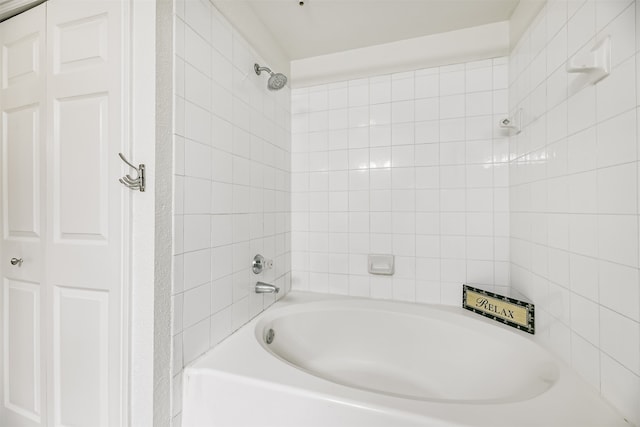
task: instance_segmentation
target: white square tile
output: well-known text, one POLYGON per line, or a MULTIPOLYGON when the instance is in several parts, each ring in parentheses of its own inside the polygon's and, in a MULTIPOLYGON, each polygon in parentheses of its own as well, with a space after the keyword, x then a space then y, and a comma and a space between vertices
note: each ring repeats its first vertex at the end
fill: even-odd
POLYGON ((350 81, 348 91, 348 103, 349 107, 362 106, 369 104, 369 87, 368 83, 365 78, 365 82, 358 82, 350 81))
POLYGON ((333 109, 328 112, 328 119, 329 121, 328 126, 329 130, 334 130, 345 129, 349 127, 349 109, 345 108, 338 109, 333 109))
POLYGON ((633 110, 629 112, 600 123, 597 127, 597 167, 603 167, 628 162, 637 159, 637 150, 636 133, 634 132, 636 116, 633 110))
POLYGON ((361 127, 359 128, 355 128, 349 129, 348 138, 348 142, 350 150, 351 149, 369 147, 369 127, 361 127))
POLYGON ((389 168, 391 165, 391 148, 387 146, 388 147, 376 147, 370 149, 370 169, 383 168, 389 168))
POLYGON ((369 83, 370 99, 369 101, 371 105, 375 104, 386 103, 390 102, 392 98, 391 95, 391 76, 387 75, 370 78, 369 83))
POLYGON ((507 109, 507 101, 506 90, 491 92, 490 91, 471 93, 466 95, 465 104, 465 113, 467 116, 486 115, 491 114, 495 111, 497 113, 506 113, 507 109), (501 94, 501 97, 497 97, 496 94, 501 94))
POLYGON ((453 95, 449 96, 443 96, 439 98, 439 114, 441 119, 447 119, 460 117, 464 117, 465 113, 465 95, 453 95))
POLYGON ((211 73, 211 52, 207 41, 198 34, 189 26, 185 26, 185 58, 186 62, 192 65, 197 69, 209 77, 211 73))
POLYGON ((308 105, 309 111, 323 111, 329 109, 329 96, 328 89, 325 85, 320 87, 316 87, 313 91, 309 91, 308 98, 308 105))
POLYGON ((442 67, 439 77, 439 92, 440 96, 455 94, 464 93, 465 89, 465 71, 459 71, 445 72, 442 67))
POLYGON ((211 243, 210 236, 211 236, 210 229, 210 219, 208 215, 185 215, 184 228, 184 248, 185 252, 189 252, 209 248, 211 243))
POLYGON ((413 145, 415 140, 414 133, 414 129, 415 127, 413 122, 406 123, 396 123, 392 125, 391 132, 391 141, 392 145, 413 145))
POLYGON ((351 128, 358 127, 369 126, 369 106, 361 106, 359 107, 352 107, 348 109, 349 119, 349 127, 351 128))
POLYGON ((440 191, 437 189, 421 189, 416 191, 416 212, 437 212, 440 208, 440 191))
POLYGON ((638 222, 635 216, 631 215, 598 215, 598 254, 601 258, 629 266, 634 267, 638 267, 638 222))
POLYGON ((383 125, 391 123, 391 103, 382 103, 369 106, 370 123, 372 126, 379 125, 383 125))
POLYGON ((414 80, 413 73, 401 73, 401 76, 396 74, 392 75, 392 101, 404 101, 414 99, 414 80))
POLYGON ((440 138, 440 128, 439 121, 433 120, 429 121, 417 122, 415 124, 415 142, 420 144, 427 143, 435 143, 439 142, 440 138))
POLYGON ((570 216, 569 225, 569 247, 571 251, 584 255, 594 257, 598 255, 599 249, 598 235, 597 230, 599 219, 596 215, 575 214, 570 216))
POLYGON ((185 365, 190 363, 209 349, 209 337, 210 331, 209 329, 210 323, 208 319, 187 328, 183 331, 183 356, 185 365))
POLYGON ((403 123, 410 122, 414 121, 414 101, 399 101, 391 103, 392 109, 392 123, 403 123))
POLYGON ((350 149, 348 153, 349 163, 349 169, 367 169, 369 166, 369 149, 350 149))
POLYGON ((487 67, 470 70, 467 70, 466 75, 466 92, 475 92, 479 91, 492 90, 493 76, 493 71, 492 67, 487 67))
POLYGON ((439 98, 426 98, 424 99, 416 99, 415 104, 415 121, 439 120, 440 116, 439 113, 440 103, 439 98))
POLYGON ((637 402, 640 395, 640 377, 632 373, 618 362, 605 353, 601 353, 601 391, 604 397, 615 405, 625 416, 630 422, 637 423, 640 419, 637 402))
POLYGON ((637 185, 638 181, 637 176, 637 167, 636 163, 628 163, 628 164, 611 167, 598 170, 597 176, 598 190, 597 196, 598 202, 598 212, 610 214, 633 214, 637 213, 637 198, 638 192, 637 185))
POLYGON ((599 310, 598 306, 595 302, 574 294, 571 297, 571 324, 573 329, 581 336, 592 344, 598 346, 600 338, 599 331, 599 310))
POLYGON ((596 121, 596 90, 594 86, 587 86, 569 98, 566 108, 560 113, 566 115, 568 111, 568 131, 570 135, 594 125, 596 121))
POLYGON ((392 152, 391 157, 392 167, 410 167, 414 166, 415 159, 414 158, 415 155, 414 146, 410 145, 403 145, 399 146, 392 146, 392 152))
POLYGON ((422 74, 419 72, 416 73, 415 80, 415 99, 424 98, 435 97, 439 96, 439 74, 437 73, 437 69, 431 69, 435 71, 435 72, 431 74, 422 74))
POLYGON ((568 39, 569 55, 573 54, 581 47, 595 36, 595 1, 587 1, 582 3, 581 7, 569 18, 568 27, 568 39))
POLYGON ((640 373, 640 324, 617 313, 601 306, 600 311, 600 323, 601 345, 602 350, 638 376, 640 373), (619 339, 619 337, 625 337, 625 339, 619 339))
MULTIPOLYGON (((465 139, 466 132, 466 123, 464 119, 449 119, 445 120, 440 120, 440 142, 461 141, 465 139)), ((476 134, 467 139, 486 139, 486 135, 476 134)), ((475 119, 469 119, 475 121, 475 119)))
POLYGON ((206 283, 211 280, 211 253, 209 249, 184 253, 184 288, 187 290, 206 283))
POLYGON ((209 283, 197 287, 184 292, 183 326, 185 329, 209 317, 211 313, 211 309, 210 305, 211 297, 210 293, 211 287, 209 283))
POLYGON ((624 266, 604 261, 599 261, 599 295, 601 304, 636 321, 640 321, 640 307, 637 302, 640 297, 640 288, 638 285, 638 269, 624 266))
POLYGON ((635 58, 630 58, 613 69, 611 74, 607 78, 602 80, 596 87, 596 95, 598 100, 597 107, 597 119, 601 121, 627 111, 635 107, 637 104, 635 100, 636 89, 636 63, 635 58))
POLYGON ((598 348, 583 338, 579 335, 574 333, 571 337, 571 341, 572 367, 586 380, 594 387, 597 389, 600 385, 600 357, 598 348))
MULTIPOLYGON (((424 235, 416 235, 416 253, 418 256, 427 257, 433 258, 439 262, 440 253, 440 236, 424 235)), ((439 269, 438 274, 439 276, 439 269)))
POLYGON ((570 284, 572 292, 580 295, 593 301, 597 302, 599 293, 598 288, 599 284, 598 263, 596 259, 582 256, 575 254, 570 254, 570 284))
POLYGON ((596 2, 596 18, 598 29, 611 17, 616 18, 609 24, 598 34, 598 38, 611 37, 612 43, 615 43, 616 49, 612 49, 611 64, 615 67, 624 61, 633 56, 636 51, 636 42, 635 38, 636 30, 636 22, 635 9, 633 4, 629 5, 628 0, 620 1, 596 2), (627 6, 623 12, 618 15, 620 9, 627 6))
MULTIPOLYGON (((205 145, 210 145, 212 132, 211 120, 209 112, 201 107, 189 102, 184 103, 185 111, 184 136, 189 139, 205 145)), ((185 162, 188 163, 190 159, 185 157, 185 162)), ((188 157, 188 153, 186 150, 184 155, 188 157)), ((186 163, 187 173, 189 173, 189 169, 186 163)), ((186 144, 184 149, 187 150, 186 144)))
POLYGON ((382 147, 391 145, 391 140, 392 134, 390 125, 384 125, 380 126, 371 126, 369 133, 369 143, 371 147, 382 147))

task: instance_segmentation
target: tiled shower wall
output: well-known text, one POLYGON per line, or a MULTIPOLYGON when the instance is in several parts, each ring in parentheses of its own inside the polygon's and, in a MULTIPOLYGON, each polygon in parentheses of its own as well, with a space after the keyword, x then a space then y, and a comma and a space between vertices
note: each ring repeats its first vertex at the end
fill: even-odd
POLYGON ((255 294, 251 289, 257 279, 275 284, 283 290, 281 297, 290 289, 290 92, 287 87, 277 92, 268 91, 266 75, 257 76, 252 68, 255 62, 264 63, 243 38, 207 0, 192 0, 184 2, 175 1, 175 59, 174 63, 175 105, 174 139, 175 185, 173 323, 173 405, 174 425, 180 425, 182 368, 227 336, 275 301, 272 295, 255 294), (257 277, 251 271, 252 258, 257 252, 274 261, 274 268, 257 277))
POLYGON ((634 425, 640 425, 640 314, 638 195, 638 100, 640 60, 639 47, 640 12, 634 1, 549 1, 517 46, 510 59, 510 107, 523 109, 524 130, 511 141, 510 199, 511 203, 511 284, 534 300, 537 306, 537 335, 620 410, 634 425), (578 53, 588 52, 596 42, 608 36, 612 37, 612 74, 595 85, 584 84, 583 77, 565 72, 567 60, 578 53))
POLYGON ((342 82, 292 90, 292 280, 294 289, 411 301, 460 304, 462 282, 506 285, 508 281, 508 139, 497 123, 507 114, 507 58, 488 60, 342 82), (395 254, 395 274, 391 276, 374 276, 367 273, 367 257, 369 253, 395 254))

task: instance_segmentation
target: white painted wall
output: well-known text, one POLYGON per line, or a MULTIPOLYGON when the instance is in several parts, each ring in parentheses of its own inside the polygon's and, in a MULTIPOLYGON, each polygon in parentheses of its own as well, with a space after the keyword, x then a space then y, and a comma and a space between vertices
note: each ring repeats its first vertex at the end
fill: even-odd
POLYGON ((631 423, 640 424, 640 309, 638 205, 638 140, 640 77, 638 70, 640 63, 640 11, 635 0, 569 2, 556 0, 549 2, 525 33, 510 58, 510 105, 512 110, 523 107, 525 120, 523 132, 510 140, 511 270, 512 285, 536 302, 537 337, 558 354, 620 410, 631 423), (613 69, 611 75, 595 85, 583 85, 578 75, 568 75, 565 70, 567 60, 576 54, 589 51, 596 41, 611 35, 613 69))

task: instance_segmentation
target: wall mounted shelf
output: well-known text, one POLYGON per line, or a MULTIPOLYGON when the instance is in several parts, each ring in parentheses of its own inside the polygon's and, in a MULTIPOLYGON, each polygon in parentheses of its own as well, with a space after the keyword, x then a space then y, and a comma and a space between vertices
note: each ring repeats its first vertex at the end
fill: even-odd
POLYGON ((571 58, 567 63, 566 69, 568 73, 577 73, 584 74, 587 80, 586 84, 594 84, 601 80, 610 74, 611 68, 611 37, 606 37, 594 46, 589 53, 583 54, 578 54, 571 58))

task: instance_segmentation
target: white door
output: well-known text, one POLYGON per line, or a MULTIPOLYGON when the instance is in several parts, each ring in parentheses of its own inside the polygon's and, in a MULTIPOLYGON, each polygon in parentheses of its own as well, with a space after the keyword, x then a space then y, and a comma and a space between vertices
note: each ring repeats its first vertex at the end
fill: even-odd
MULTIPOLYGON (((5 238, 1 244, 5 291, 15 289, 13 299, 4 297, 3 314, 21 311, 14 324, 5 321, 4 330, 15 328, 21 337, 26 337, 25 307, 31 309, 34 318, 31 337, 39 346, 22 344, 17 359, 31 351, 37 360, 17 373, 10 367, 5 370, 3 383, 17 383, 21 407, 8 403, 6 390, 0 420, 0 425, 86 426, 91 427, 126 425, 128 325, 127 321, 128 281, 126 257, 130 238, 124 231, 128 225, 130 192, 117 181, 125 170, 116 154, 128 148, 125 116, 128 112, 122 32, 127 2, 92 0, 51 0, 27 13, 42 21, 39 66, 45 70, 36 104, 42 108, 38 121, 39 154, 16 150, 3 157, 3 176, 10 176, 3 183, 5 238), (23 258, 22 267, 7 269, 4 265, 13 256, 23 258), (39 374, 37 385, 27 374, 37 369, 39 374), (13 226, 11 213, 15 210, 20 222, 13 226), (7 227, 16 229, 20 236, 7 235, 7 227), (28 219, 32 212, 38 211, 38 221, 28 219), (24 380, 36 391, 25 391, 24 380), (29 197, 24 187, 38 194, 29 197), (19 240, 20 246, 13 248, 13 240, 19 240)), ((26 13, 1 23, 0 41, 24 38, 26 13)), ((23 105, 32 106, 36 102, 25 98, 24 91, 17 89, 6 96, 2 93, 2 111, 5 116, 23 105)), ((4 148, 35 139, 31 134, 22 129, 19 139, 2 140, 4 148)), ((11 342, 4 337, 2 353, 11 355, 11 342)))
POLYGON ((46 408, 44 401, 46 382, 42 330, 45 323, 41 312, 46 292, 42 280, 44 268, 43 259, 46 205, 45 196, 45 140, 46 104, 45 100, 46 56, 45 6, 40 6, 0 24, 0 114, 0 132, 2 144, 2 211, 2 239, 0 261, 2 276, 2 329, 2 414, 0 425, 46 425, 46 408), (15 265, 10 264, 11 257, 22 261, 15 265))

